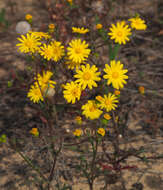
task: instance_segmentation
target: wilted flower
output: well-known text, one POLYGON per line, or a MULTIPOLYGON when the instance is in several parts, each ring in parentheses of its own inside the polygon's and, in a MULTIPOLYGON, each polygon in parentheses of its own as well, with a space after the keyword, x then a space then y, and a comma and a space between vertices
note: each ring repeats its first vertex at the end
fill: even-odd
POLYGON ((139 93, 144 94, 145 92, 145 88, 142 86, 141 86, 138 88, 139 92, 139 93))
POLYGON ((30 24, 26 21, 21 21, 17 23, 16 28, 16 32, 23 35, 27 33, 31 30, 31 28, 30 24))

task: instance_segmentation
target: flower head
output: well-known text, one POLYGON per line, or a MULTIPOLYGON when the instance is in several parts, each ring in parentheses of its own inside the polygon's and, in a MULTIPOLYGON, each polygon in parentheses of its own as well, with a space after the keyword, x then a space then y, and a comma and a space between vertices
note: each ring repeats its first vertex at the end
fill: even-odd
POLYGON ((103 25, 102 27, 102 24, 96 24, 96 28, 97 30, 102 29, 103 25))
POLYGON ((48 28, 49 33, 53 33, 55 29, 55 25, 54 24, 50 24, 49 23, 48 28))
POLYGON ((42 94, 41 90, 38 86, 32 85, 31 85, 30 89, 27 95, 28 98, 35 103, 39 103, 37 102, 42 101, 44 100, 42 94))
POLYGON ((127 41, 131 40, 128 38, 131 34, 131 30, 128 25, 126 25, 124 21, 120 21, 122 22, 117 22, 117 25, 112 24, 112 27, 110 29, 111 32, 108 33, 108 35, 111 36, 111 39, 116 41, 115 42, 115 43, 124 44, 126 44, 126 40, 127 41))
POLYGON ((122 88, 125 86, 122 84, 126 84, 125 78, 126 79, 128 79, 128 76, 124 74, 128 72, 128 70, 127 69, 123 69, 123 64, 120 63, 120 61, 117 61, 117 63, 115 60, 111 61, 110 66, 107 64, 105 64, 105 68, 104 70, 106 74, 107 75, 102 76, 105 78, 103 79, 108 79, 107 83, 109 86, 112 82, 113 87, 117 89, 122 88))
POLYGON ((60 60, 64 54, 64 46, 61 45, 61 42, 57 41, 53 41, 51 44, 52 49, 53 53, 53 55, 52 59, 56 62, 60 60))
POLYGON ((71 6, 73 2, 73 0, 67 0, 67 1, 71 6))
POLYGON ((145 23, 144 19, 143 21, 139 16, 134 17, 136 18, 130 18, 129 21, 131 21, 131 26, 133 29, 140 30, 146 30, 147 26, 145 23))
POLYGON ((32 19, 32 15, 30 14, 26 14, 25 16, 26 20, 28 20, 32 19))
POLYGON ((37 128, 32 128, 30 131, 31 134, 37 137, 39 136, 39 132, 37 128))
POLYGON ((80 63, 84 62, 90 53, 91 51, 92 50, 88 49, 88 45, 85 41, 81 41, 81 39, 76 39, 72 40, 69 44, 69 47, 67 48, 68 52, 67 51, 68 59, 74 61, 72 62, 80 63))
POLYGON ((68 83, 62 87, 66 90, 63 91, 64 97, 67 101, 68 103, 72 102, 73 105, 75 103, 76 99, 79 100, 81 95, 81 89, 79 85, 72 81, 71 83, 68 83))
POLYGON ((144 86, 139 86, 138 91, 139 89, 139 93, 144 94, 145 93, 145 89, 144 86))
POLYGON ((80 125, 82 124, 82 120, 81 116, 76 116, 75 119, 76 123, 80 125))
MULTIPOLYGON (((72 60, 67 60, 67 61, 63 63, 66 65, 67 65, 68 69, 72 69, 70 70, 76 69, 76 70, 80 68, 81 64, 81 63, 76 62, 70 61, 72 60)), ((86 62, 83 62, 82 64, 86 64, 86 62)))
POLYGON ((37 38, 40 39, 45 38, 43 39, 48 39, 52 37, 47 33, 43 32, 32 31, 30 31, 28 32, 37 38))
POLYGON ((57 83, 51 80, 50 79, 53 74, 52 72, 48 71, 43 71, 43 74, 42 75, 38 74, 37 77, 34 78, 36 82, 33 84, 35 85, 31 85, 30 89, 27 95, 28 98, 35 103, 39 103, 37 102, 42 101, 44 100, 44 96, 48 96, 49 95, 48 93, 49 89, 51 94, 52 94, 51 89, 52 89, 56 86, 53 86, 57 83))
POLYGON ((55 29, 55 25, 53 24, 49 24, 48 27, 50 29, 55 29))
POLYGON ((99 118, 102 113, 103 112, 99 109, 98 108, 95 102, 96 101, 91 100, 87 100, 89 101, 84 105, 82 107, 83 112, 81 113, 84 115, 88 118, 92 120, 95 119, 99 118))
POLYGON ((117 97, 118 96, 120 95, 120 91, 119 90, 115 90, 114 93, 117 97))
POLYGON ((99 128, 97 132, 99 134, 102 136, 105 136, 105 129, 103 128, 99 128))
POLYGON ((30 24, 26 21, 21 21, 17 23, 16 26, 16 32, 23 35, 27 33, 31 30, 31 28, 30 24))
POLYGON ((19 51, 21 51, 23 53, 34 53, 39 50, 39 45, 40 47, 41 43, 39 40, 39 38, 38 38, 32 34, 27 33, 27 35, 26 36, 22 35, 20 36, 22 37, 17 39, 21 42, 19 43, 15 46, 19 46, 19 51))
POLYGON ((104 109, 108 112, 112 110, 113 109, 114 111, 117 106, 116 103, 118 103, 117 97, 113 94, 109 93, 108 93, 108 95, 104 95, 104 97, 98 96, 95 98, 100 102, 97 104, 99 108, 104 109))
POLYGON ((72 27, 72 32, 75 33, 84 34, 89 32, 89 29, 85 29, 84 27, 80 28, 76 27, 72 27))
POLYGON ((32 15, 30 14, 26 14, 25 18, 30 24, 32 21, 32 15))
POLYGON ((53 86, 57 83, 54 81, 50 80, 53 74, 51 71, 43 71, 42 75, 38 74, 37 73, 37 77, 35 77, 36 82, 35 83, 36 86, 39 85, 43 91, 47 90, 47 88, 50 88, 48 87, 53 88, 55 87, 53 86))
POLYGON ((81 136, 82 132, 82 130, 80 129, 76 129, 73 133, 74 135, 78 137, 81 136))
POLYGON ((97 87, 97 85, 96 81, 100 81, 102 79, 99 76, 100 74, 101 73, 96 71, 98 70, 96 66, 94 64, 91 68, 89 64, 85 65, 87 66, 82 65, 81 68, 81 70, 77 69, 79 70, 76 70, 76 72, 77 74, 73 76, 78 79, 74 82, 78 83, 79 83, 79 84, 82 88, 83 90, 88 86, 89 89, 92 89, 92 87, 97 87))
POLYGON ((44 59, 48 60, 48 62, 51 58, 52 60, 53 54, 53 50, 51 46, 49 45, 43 44, 43 46, 41 46, 39 51, 40 55, 44 57, 44 59))
POLYGON ((110 120, 111 118, 111 116, 110 115, 106 113, 106 115, 105 113, 103 117, 107 120, 110 120))

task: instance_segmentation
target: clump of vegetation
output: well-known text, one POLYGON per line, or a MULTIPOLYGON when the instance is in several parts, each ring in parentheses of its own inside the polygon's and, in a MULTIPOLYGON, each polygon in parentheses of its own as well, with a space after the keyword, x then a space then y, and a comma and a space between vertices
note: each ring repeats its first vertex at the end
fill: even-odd
MULTIPOLYGON (((127 20, 123 20, 112 23, 108 30, 104 28, 99 19, 94 25, 94 29, 83 26, 73 26, 71 27, 74 38, 69 40, 68 43, 60 40, 60 35, 58 26, 54 23, 49 23, 48 27, 46 32, 31 30, 27 34, 19 36, 17 45, 18 51, 26 55, 30 60, 27 72, 32 79, 27 90, 27 97, 31 103, 35 105, 42 115, 42 119, 46 126, 46 132, 38 127, 33 128, 28 132, 35 138, 41 142, 44 142, 53 160, 49 175, 44 174, 38 166, 32 162, 32 160, 21 152, 17 145, 17 139, 10 140, 11 147, 18 152, 31 168, 37 172, 38 176, 35 182, 41 189, 72 189, 71 185, 62 183, 62 180, 55 177, 55 171, 58 171, 57 164, 61 154, 68 149, 72 151, 76 154, 77 161, 75 166, 75 170, 78 176, 86 178, 90 190, 93 190, 95 181, 99 179, 103 180, 103 189, 107 189, 109 185, 107 178, 115 174, 120 177, 122 170, 129 169, 137 169, 135 165, 130 166, 123 163, 128 157, 133 156, 143 160, 149 160, 142 155, 143 149, 128 149, 123 150, 120 145, 120 139, 123 137, 119 128, 121 122, 118 116, 118 108, 120 104, 121 95, 124 87, 130 79, 128 76, 128 68, 121 60, 117 59, 120 49, 127 44, 138 30, 146 30, 147 26, 144 20, 138 15, 127 20), (64 129, 60 121, 66 112, 72 112, 71 116, 75 124, 73 129, 64 129), (108 47, 108 53, 109 63, 99 63, 97 58, 101 56, 96 49, 105 45, 108 47), (96 32, 101 41, 97 45, 93 35, 92 34, 96 32), (107 142, 111 143, 112 152, 108 152, 107 142)), ((33 22, 31 14, 24 16, 31 26, 33 22)), ((138 89, 143 96, 144 93, 144 87, 142 86, 138 89)), ((70 8, 74 6, 73 1, 67 1, 70 8)))

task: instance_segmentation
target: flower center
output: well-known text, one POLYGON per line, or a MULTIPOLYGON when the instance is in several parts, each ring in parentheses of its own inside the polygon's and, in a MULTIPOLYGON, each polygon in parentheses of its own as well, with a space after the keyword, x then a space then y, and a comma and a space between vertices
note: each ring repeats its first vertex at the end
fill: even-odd
POLYGON ((73 96, 77 97, 78 93, 78 91, 75 87, 74 90, 73 88, 71 92, 73 96))
POLYGON ((119 73, 117 72, 113 72, 112 75, 113 78, 116 79, 119 77, 119 73))
POLYGON ((108 105, 112 104, 111 103, 111 102, 108 98, 106 101, 105 99, 105 104, 108 105))
POLYGON ((59 49, 57 48, 53 48, 53 52, 54 54, 59 55, 60 53, 59 49))
POLYGON ((52 51, 48 49, 45 51, 45 55, 49 57, 50 56, 52 55, 52 51))
POLYGON ((119 37, 122 37, 123 33, 120 31, 118 31, 117 34, 119 37))
POLYGON ((75 48, 75 52, 76 54, 80 54, 81 53, 81 49, 82 48, 79 47, 75 48))
POLYGON ((89 109, 90 112, 94 112, 96 110, 96 106, 94 105, 92 105, 89 109))
POLYGON ((34 91, 34 96, 37 97, 43 96, 42 95, 41 89, 38 89, 34 91))
POLYGON ((27 41, 24 43, 26 47, 27 46, 29 48, 31 48, 33 45, 33 43, 29 41, 27 41))
POLYGON ((90 80, 91 76, 92 75, 88 72, 85 72, 83 75, 83 79, 86 80, 90 80))

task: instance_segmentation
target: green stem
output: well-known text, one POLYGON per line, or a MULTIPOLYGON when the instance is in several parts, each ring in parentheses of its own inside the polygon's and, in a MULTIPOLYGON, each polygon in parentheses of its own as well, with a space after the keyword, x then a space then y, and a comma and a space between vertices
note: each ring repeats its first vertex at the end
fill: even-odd
POLYGON ((29 158, 21 153, 17 148, 16 151, 26 162, 30 167, 38 173, 43 180, 44 182, 48 182, 47 181, 46 177, 42 174, 39 168, 34 165, 33 164, 29 158))
POLYGON ((90 190, 93 190, 93 183, 95 178, 94 177, 94 169, 97 152, 98 146, 98 139, 96 138, 95 142, 95 146, 93 142, 91 142, 93 151, 93 157, 91 165, 91 179, 89 180, 90 182, 89 181, 90 190))
POLYGON ((110 61, 115 59, 118 53, 120 46, 119 44, 115 44, 114 49, 110 43, 109 45, 109 57, 110 61))

